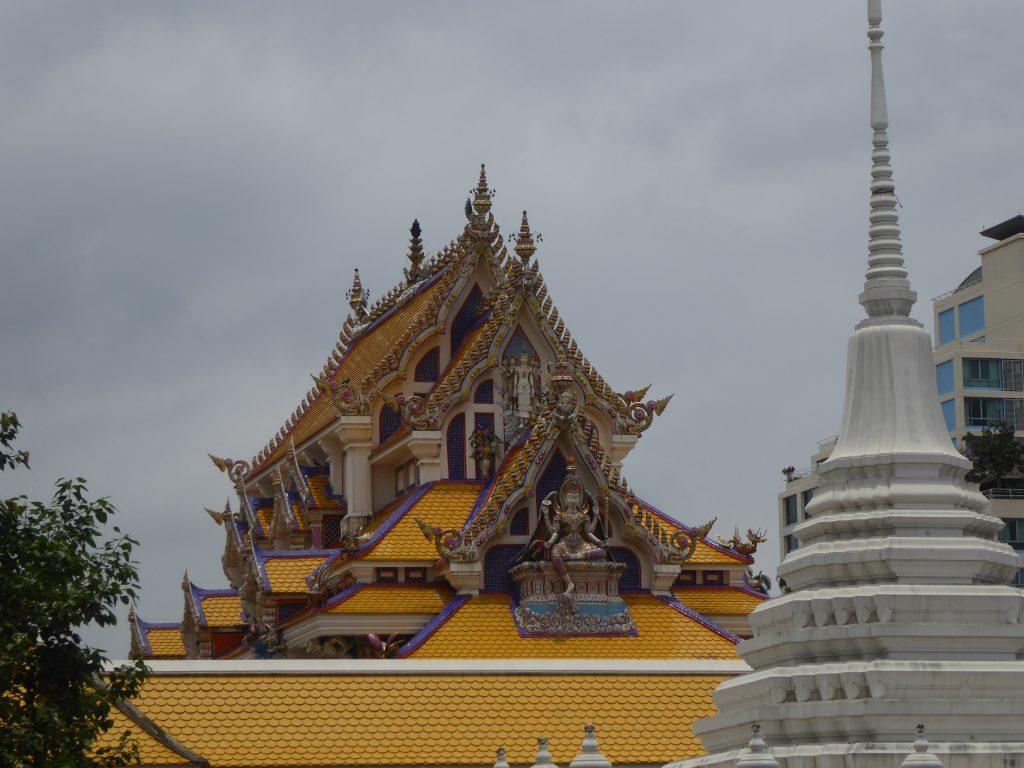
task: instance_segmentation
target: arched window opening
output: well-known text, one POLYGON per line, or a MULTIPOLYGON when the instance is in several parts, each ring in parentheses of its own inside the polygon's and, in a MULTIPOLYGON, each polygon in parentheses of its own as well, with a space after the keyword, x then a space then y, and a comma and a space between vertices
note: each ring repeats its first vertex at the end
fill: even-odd
POLYGON ((474 395, 474 403, 481 404, 494 404, 494 383, 492 379, 487 379, 479 384, 474 395))
POLYGON ((474 285, 455 317, 451 326, 451 357, 454 358, 458 350, 468 333, 473 330, 482 318, 483 314, 482 302, 483 296, 482 292, 478 285, 474 285))
POLYGON ((416 365, 414 375, 414 381, 419 382, 437 382, 440 372, 440 360, 439 347, 434 347, 425 354, 416 365))

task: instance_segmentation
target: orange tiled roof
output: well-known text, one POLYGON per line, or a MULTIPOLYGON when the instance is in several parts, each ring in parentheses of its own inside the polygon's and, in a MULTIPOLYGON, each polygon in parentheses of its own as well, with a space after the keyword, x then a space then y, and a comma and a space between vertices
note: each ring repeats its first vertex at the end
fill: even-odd
POLYGON ((491 594, 471 598, 431 635, 424 643, 409 654, 413 658, 618 658, 627 659, 650 658, 737 659, 736 644, 652 595, 641 594, 623 596, 639 630, 636 637, 520 637, 510 610, 511 596, 491 594))
POLYGON ((421 586, 399 585, 363 585, 349 596, 329 607, 325 612, 331 614, 427 614, 434 615, 441 611, 454 595, 453 591, 445 585, 425 585, 421 586))
POLYGON ((181 743, 208 760, 213 767, 363 765, 493 765, 495 745, 505 745, 510 763, 527 765, 533 761, 538 734, 548 736, 555 761, 564 765, 579 751, 582 723, 595 721, 602 750, 615 765, 655 764, 702 755, 703 751, 690 726, 697 720, 713 714, 712 691, 726 678, 720 675, 654 674, 519 675, 482 673, 449 675, 386 674, 330 675, 192 675, 156 673, 147 681, 134 705, 181 743), (244 724, 244 739, 225 719, 244 724))
POLYGON ((768 598, 762 596, 754 595, 750 591, 734 587, 678 587, 673 589, 673 593, 680 602, 699 613, 706 615, 747 615, 768 598))
POLYGON ((305 593, 307 589, 305 577, 326 560, 327 554, 318 554, 307 556, 278 556, 268 555, 263 559, 262 564, 270 584, 272 593, 305 593))
POLYGON ((138 724, 117 708, 112 708, 109 715, 113 723, 110 729, 98 736, 94 744, 94 748, 109 748, 117 746, 118 740, 125 731, 129 731, 132 740, 138 748, 140 761, 142 765, 183 766, 193 765, 192 761, 169 748, 147 732, 138 724))
POLYGON ((185 650, 179 627, 171 629, 149 629, 145 636, 150 647, 150 655, 158 657, 171 658, 185 658, 185 650))
MULTIPOLYGON (((444 280, 437 280, 377 324, 370 332, 358 339, 347 353, 338 369, 332 376, 332 380, 339 381, 348 378, 357 383, 372 371, 392 350, 396 343, 416 321, 419 313, 445 285, 444 280)), ((296 445, 303 443, 334 421, 337 413, 327 396, 320 392, 289 434, 296 445)), ((258 471, 279 459, 287 452, 289 444, 288 440, 283 440, 266 458, 252 469, 258 471)))
POLYGON ((308 530, 308 528, 303 514, 301 505, 298 499, 294 499, 291 504, 291 510, 296 522, 297 530, 304 532, 308 530))
POLYGON ((329 483, 329 477, 326 475, 311 475, 305 479, 312 495, 314 504, 317 508, 326 509, 340 509, 340 503, 336 500, 329 497, 327 493, 327 487, 329 483))
POLYGON ((264 535, 268 535, 270 530, 273 513, 273 507, 267 506, 257 509, 256 514, 264 535))
MULTIPOLYGON (((437 549, 427 540, 415 521, 417 517, 424 522, 444 528, 461 528, 470 514, 482 487, 480 483, 455 483, 439 482, 430 487, 394 525, 391 529, 386 532, 378 543, 362 555, 362 559, 372 561, 413 560, 435 561, 438 557, 437 549)), ((385 520, 377 521, 374 531, 378 530, 385 520)))
POLYGON ((242 623, 241 612, 241 598, 237 595, 219 595, 203 597, 201 601, 201 607, 208 627, 214 628, 238 625, 242 623))

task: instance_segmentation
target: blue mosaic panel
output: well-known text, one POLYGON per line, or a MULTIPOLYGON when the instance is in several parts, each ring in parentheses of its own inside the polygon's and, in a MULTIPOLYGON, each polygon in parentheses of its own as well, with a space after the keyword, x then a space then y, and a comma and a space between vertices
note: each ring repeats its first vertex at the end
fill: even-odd
POLYGON ((523 508, 514 513, 509 526, 509 533, 512 535, 521 536, 529 534, 529 512, 528 508, 523 508))
POLYGON ((491 591, 513 592, 514 585, 508 573, 514 561, 522 549, 520 545, 496 545, 487 551, 484 560, 484 589, 491 591))
POLYGON ((482 292, 478 285, 474 285, 455 317, 451 326, 451 357, 454 358, 466 335, 475 327, 482 317, 482 292))
POLYGON ((631 550, 625 547, 611 547, 610 550, 611 559, 616 562, 626 563, 626 569, 620 579, 619 585, 620 590, 637 589, 641 588, 641 568, 640 563, 635 553, 631 550))
POLYGON ((521 354, 525 354, 530 357, 535 357, 537 356, 534 348, 527 338, 521 327, 517 326, 505 348, 503 354, 503 358, 518 358, 521 354))
POLYGON ((414 376, 414 381, 419 382, 437 382, 440 372, 440 356, 439 347, 434 347, 425 354, 416 365, 414 376))
POLYGON ((537 486, 536 496, 537 508, 540 509, 540 504, 548 494, 559 489, 566 478, 566 459, 560 451, 556 451, 551 458, 548 465, 541 476, 537 486))
POLYGON ((466 478, 466 422, 464 413, 460 413, 453 418, 447 427, 447 440, 448 478, 454 480, 461 480, 466 478))
POLYGON ((402 420, 400 412, 388 404, 385 404, 381 410, 379 416, 379 443, 385 443, 388 439, 394 435, 401 426, 402 420))
POLYGON ((480 383, 477 388, 474 395, 474 402, 482 404, 490 404, 494 403, 494 384, 491 378, 480 383))

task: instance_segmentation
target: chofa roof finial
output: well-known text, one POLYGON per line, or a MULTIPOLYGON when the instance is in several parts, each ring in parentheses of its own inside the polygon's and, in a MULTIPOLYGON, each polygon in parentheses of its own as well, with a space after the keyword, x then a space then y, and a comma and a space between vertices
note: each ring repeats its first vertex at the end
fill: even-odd
POLYGON ((346 295, 349 305, 356 320, 360 321, 364 320, 366 316, 367 300, 367 293, 364 289, 361 281, 358 268, 354 271, 353 285, 346 295))
POLYGON ((422 277, 421 265, 425 257, 423 243, 421 237, 422 230, 417 219, 414 219, 410 231, 410 243, 407 255, 410 265, 404 272, 407 284, 411 285, 419 281, 422 277))
POLYGON ((917 294, 911 290, 903 258, 901 236, 887 129, 889 124, 888 120, 882 59, 881 0, 868 0, 869 44, 871 63, 871 94, 870 121, 873 132, 873 145, 870 194, 868 265, 864 289, 859 298, 870 319, 881 318, 908 318, 917 294))

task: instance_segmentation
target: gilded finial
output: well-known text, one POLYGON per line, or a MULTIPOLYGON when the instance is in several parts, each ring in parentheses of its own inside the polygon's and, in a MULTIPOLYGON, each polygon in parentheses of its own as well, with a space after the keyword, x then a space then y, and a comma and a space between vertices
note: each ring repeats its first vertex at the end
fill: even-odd
POLYGON ((472 208, 479 216, 485 216, 492 206, 492 198, 496 191, 489 188, 487 181, 485 167, 482 163, 477 187, 472 192, 473 196, 472 203, 472 208))
MULTIPOLYGON (((525 266, 537 250, 534 236, 531 231, 527 215, 527 211, 523 210, 521 225, 518 234, 515 239, 515 243, 514 250, 520 258, 525 266)), ((536 237, 539 241, 540 236, 536 237)))
POLYGON ((353 283, 351 288, 347 293, 347 298, 349 305, 356 320, 361 322, 366 318, 367 312, 368 295, 364 290, 361 281, 358 269, 355 269, 353 283))
POLYGON ((407 284, 411 285, 417 282, 423 277, 421 267, 421 265, 425 257, 421 235, 422 230, 417 219, 414 219, 410 231, 410 243, 407 257, 411 265, 404 272, 407 284))

